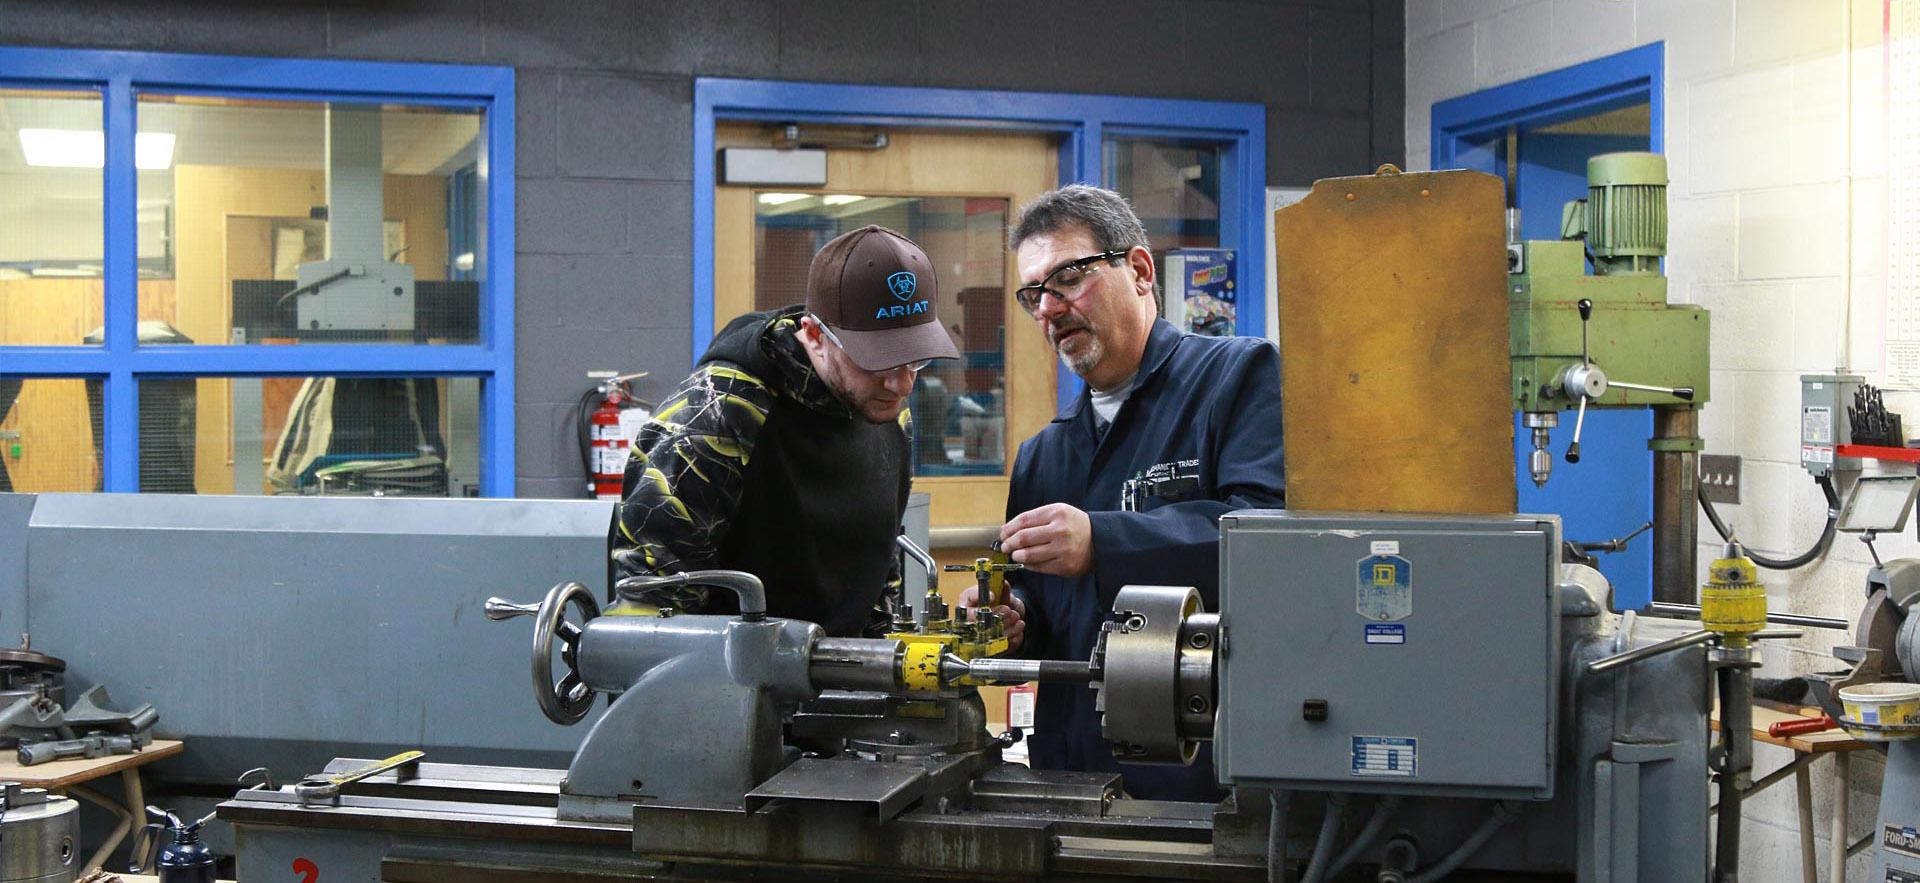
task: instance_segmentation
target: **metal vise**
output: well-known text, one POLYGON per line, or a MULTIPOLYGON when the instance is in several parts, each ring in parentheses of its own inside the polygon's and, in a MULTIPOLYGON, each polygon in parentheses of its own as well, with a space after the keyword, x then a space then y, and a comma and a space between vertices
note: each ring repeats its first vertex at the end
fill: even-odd
POLYGON ((577 750, 560 790, 559 811, 562 818, 630 822, 635 804, 751 811, 768 801, 813 795, 842 802, 874 802, 887 815, 998 759, 999 744, 986 734, 980 700, 964 672, 942 672, 942 659, 965 659, 1004 651, 1007 642, 997 620, 938 619, 919 624, 902 620, 887 638, 829 638, 814 623, 766 617, 764 588, 753 575, 735 571, 697 571, 665 577, 622 580, 617 590, 624 596, 667 585, 700 585, 731 589, 739 599, 739 615, 656 614, 603 616, 587 588, 575 582, 556 585, 537 606, 490 598, 485 607, 489 619, 535 618, 532 669, 536 700, 547 717, 566 726, 584 719, 597 692, 616 697, 577 750), (839 788, 824 785, 848 780, 847 763, 869 764, 839 788), (556 680, 553 661, 556 649, 568 671, 556 680))

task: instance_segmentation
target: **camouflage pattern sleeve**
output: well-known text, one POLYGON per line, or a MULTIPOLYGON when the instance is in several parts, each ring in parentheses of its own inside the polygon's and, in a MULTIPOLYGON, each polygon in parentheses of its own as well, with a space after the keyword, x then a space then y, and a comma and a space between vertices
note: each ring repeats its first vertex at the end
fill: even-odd
MULTIPOLYGON (((744 490, 744 476, 756 440, 775 398, 764 381, 735 366, 716 362, 701 365, 656 411, 636 438, 625 469, 622 501, 616 505, 610 546, 615 580, 636 575, 662 575, 714 567, 744 490)), ((705 612, 709 590, 704 587, 680 587, 649 592, 642 601, 691 613, 705 612)))

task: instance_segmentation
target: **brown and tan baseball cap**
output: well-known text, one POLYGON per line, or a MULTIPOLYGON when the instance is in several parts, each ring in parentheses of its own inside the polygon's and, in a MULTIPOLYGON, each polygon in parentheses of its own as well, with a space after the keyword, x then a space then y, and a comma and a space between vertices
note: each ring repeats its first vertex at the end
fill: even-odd
POLYGON ((821 249, 812 259, 807 288, 807 309, 831 327, 851 359, 864 370, 881 371, 926 359, 958 359, 959 352, 935 315, 936 281, 934 268, 923 250, 900 233, 872 224, 838 236, 821 249))

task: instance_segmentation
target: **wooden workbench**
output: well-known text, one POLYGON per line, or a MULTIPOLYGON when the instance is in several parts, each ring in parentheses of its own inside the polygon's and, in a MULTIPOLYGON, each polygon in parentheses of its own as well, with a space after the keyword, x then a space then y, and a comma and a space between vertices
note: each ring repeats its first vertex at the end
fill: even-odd
POLYGON ((78 758, 52 761, 31 766, 24 766, 18 763, 16 754, 11 751, 0 752, 0 781, 17 782, 25 786, 57 790, 127 770, 182 753, 185 747, 181 741, 156 739, 142 751, 124 755, 112 755, 96 758, 78 758))
MULTIPOLYGON (((1833 755, 1834 761, 1830 766, 1835 792, 1830 831, 1829 875, 1831 880, 1844 880, 1848 845, 1850 753, 1854 751, 1872 748, 1874 744, 1857 739, 1838 728, 1814 733, 1784 737, 1769 736, 1766 731, 1775 723, 1822 716, 1819 708, 1799 707, 1787 710, 1757 704, 1752 707, 1752 738, 1757 742, 1789 749, 1797 753, 1794 762, 1759 779, 1743 793, 1743 799, 1791 775, 1795 778, 1803 877, 1804 883, 1816 883, 1817 876, 1812 795, 1809 768, 1820 756, 1833 755)), ((1709 721, 1716 732, 1720 727, 1717 705, 1709 721)))
POLYGON ((0 751, 0 780, 70 795, 100 805, 113 813, 119 822, 83 869, 83 874, 99 867, 134 827, 144 823, 144 794, 139 775, 141 766, 184 752, 184 745, 181 741, 156 739, 143 750, 132 754, 50 761, 30 766, 20 765, 13 751, 0 751), (116 803, 85 784, 116 773, 122 775, 123 803, 116 803))

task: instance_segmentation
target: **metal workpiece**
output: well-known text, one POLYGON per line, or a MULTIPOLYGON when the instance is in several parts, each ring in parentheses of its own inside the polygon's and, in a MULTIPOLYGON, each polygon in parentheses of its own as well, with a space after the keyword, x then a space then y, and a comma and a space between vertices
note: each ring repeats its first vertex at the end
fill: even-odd
POLYGON ((1100 638, 1101 675, 1096 704, 1102 715, 1102 736, 1110 742, 1115 758, 1132 763, 1191 764, 1201 742, 1213 737, 1216 694, 1212 671, 1219 630, 1219 616, 1203 612, 1199 591, 1191 587, 1126 586, 1115 597, 1112 620, 1104 624, 1100 638))
POLYGON ((974 574, 976 583, 976 607, 987 610, 1006 604, 1006 573, 1024 570, 1024 565, 1010 561, 1005 553, 999 551, 996 543, 992 557, 980 557, 970 564, 947 565, 943 569, 947 572, 970 572, 974 574))
POLYGON ((864 690, 891 692, 902 688, 901 673, 906 645, 897 640, 885 639, 823 637, 815 642, 810 654, 809 675, 815 690, 864 690))
POLYGON ((1088 663, 1063 660, 1004 658, 979 658, 968 660, 949 654, 942 662, 942 677, 951 682, 967 677, 986 682, 1024 683, 1029 682, 1054 683, 1089 683, 1098 679, 1098 672, 1088 663))
POLYGON ((624 578, 615 583, 615 591, 621 599, 631 601, 642 600, 642 593, 648 589, 690 586, 699 586, 729 590, 736 596, 740 619, 747 621, 760 621, 766 618, 766 597, 764 585, 755 574, 733 570, 699 570, 665 575, 637 575, 624 578))
POLYGON ((71 883, 81 869, 81 858, 78 854, 79 824, 78 805, 72 798, 51 794, 44 789, 23 787, 14 783, 6 783, 0 790, 0 883, 71 883))

